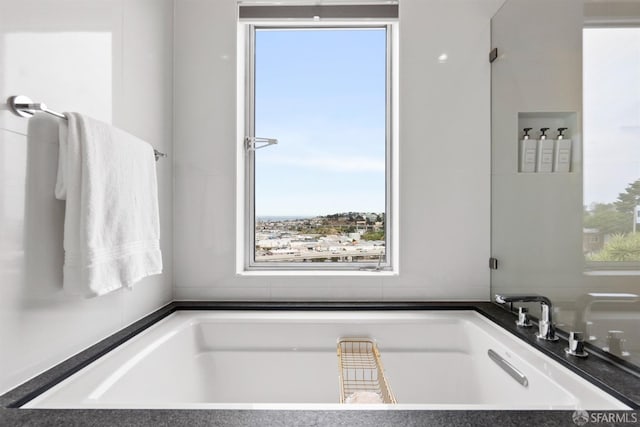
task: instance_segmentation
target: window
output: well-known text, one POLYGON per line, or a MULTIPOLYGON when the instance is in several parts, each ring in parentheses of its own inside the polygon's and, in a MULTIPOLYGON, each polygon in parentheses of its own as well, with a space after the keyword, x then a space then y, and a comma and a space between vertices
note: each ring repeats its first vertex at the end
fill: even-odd
POLYGON ((396 123, 394 39, 395 24, 388 20, 359 20, 353 15, 377 9, 370 5, 356 8, 333 6, 311 7, 246 6, 240 10, 241 30, 245 38, 244 91, 242 168, 242 235, 242 270, 367 270, 380 271, 393 270, 396 204, 394 165, 397 160, 395 131, 396 123), (293 14, 294 20, 272 20, 271 14, 293 14), (317 14, 347 16, 340 20, 319 18, 317 14), (299 18, 301 11, 312 13, 311 19, 299 18), (269 22, 256 21, 255 15, 270 17, 269 22))
POLYGON ((586 27, 583 32, 584 184, 584 216, 583 237, 591 236, 589 243, 582 246, 588 266, 597 269, 637 269, 640 264, 640 221, 637 213, 640 209, 640 79, 640 27, 622 27, 586 27))

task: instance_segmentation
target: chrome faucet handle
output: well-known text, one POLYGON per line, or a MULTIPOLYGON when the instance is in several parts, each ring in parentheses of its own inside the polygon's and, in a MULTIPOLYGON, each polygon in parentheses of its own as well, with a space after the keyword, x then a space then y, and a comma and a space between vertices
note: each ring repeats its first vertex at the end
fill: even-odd
POLYGON ((539 331, 536 337, 543 340, 550 341, 557 341, 558 339, 555 333, 555 327, 552 321, 551 312, 550 313, 551 307, 544 302, 541 306, 541 315, 538 324, 539 331))
POLYGON ((528 313, 528 309, 525 307, 519 307, 518 310, 518 320, 515 322, 518 327, 522 327, 527 328, 532 326, 528 313))
POLYGON ((569 346, 565 350, 565 354, 569 355, 582 358, 587 358, 588 354, 584 349, 584 332, 576 332, 572 331, 569 335, 569 339, 568 342, 569 346))

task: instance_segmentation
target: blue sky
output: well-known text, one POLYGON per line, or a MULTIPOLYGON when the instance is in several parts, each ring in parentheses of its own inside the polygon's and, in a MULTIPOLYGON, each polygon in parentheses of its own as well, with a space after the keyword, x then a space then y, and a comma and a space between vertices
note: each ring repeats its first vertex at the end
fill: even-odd
POLYGON ((584 204, 588 206, 593 202, 608 203, 615 201, 619 193, 623 192, 628 184, 640 178, 640 28, 588 28, 583 31, 584 141, 584 204))
POLYGON ((280 144, 256 151, 256 216, 285 215, 321 215, 351 211, 385 212, 385 167, 386 37, 384 29, 351 30, 347 29, 317 30, 256 30, 256 61, 255 136, 277 138, 280 144))

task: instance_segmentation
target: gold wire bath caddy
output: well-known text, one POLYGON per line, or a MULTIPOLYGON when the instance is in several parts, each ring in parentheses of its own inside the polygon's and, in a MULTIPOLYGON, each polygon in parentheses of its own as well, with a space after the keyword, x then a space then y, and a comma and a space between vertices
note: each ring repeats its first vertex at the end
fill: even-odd
POLYGON ((350 397, 356 396, 360 393, 375 393, 379 395, 382 403, 393 404, 397 403, 385 376, 380 354, 374 340, 366 338, 340 338, 337 344, 340 392, 340 403, 349 403, 350 397))

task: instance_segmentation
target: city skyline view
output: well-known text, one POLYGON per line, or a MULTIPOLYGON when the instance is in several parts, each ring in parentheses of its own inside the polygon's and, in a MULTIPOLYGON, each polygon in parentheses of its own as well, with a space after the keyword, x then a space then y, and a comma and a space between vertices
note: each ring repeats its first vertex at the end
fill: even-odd
POLYGON ((345 212, 305 218, 275 217, 258 217, 256 221, 254 257, 255 262, 292 262, 296 263, 321 262, 370 262, 381 262, 386 259, 385 214, 369 212, 345 212))

